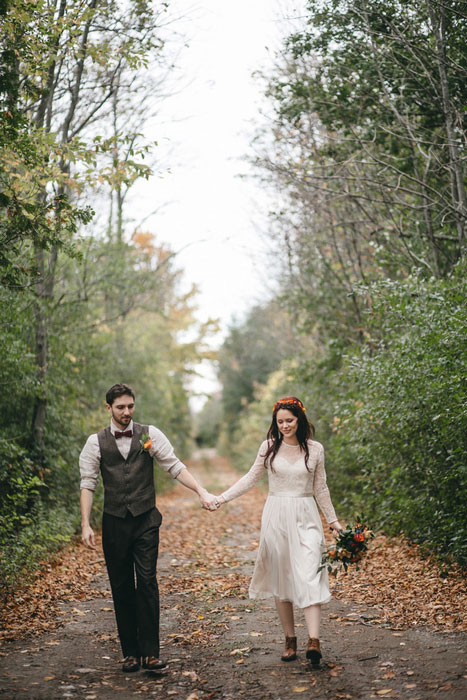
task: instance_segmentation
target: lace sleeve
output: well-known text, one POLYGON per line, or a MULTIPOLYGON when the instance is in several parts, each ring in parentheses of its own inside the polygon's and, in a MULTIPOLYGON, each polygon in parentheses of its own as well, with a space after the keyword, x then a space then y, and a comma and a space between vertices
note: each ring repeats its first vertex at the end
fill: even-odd
POLYGON ((232 500, 242 495, 255 486, 263 475, 267 471, 264 464, 264 457, 266 452, 267 444, 265 441, 261 446, 256 457, 255 461, 248 472, 243 476, 221 495, 226 501, 232 500))
POLYGON ((324 459, 324 449, 321 444, 314 475, 313 488, 314 495, 319 507, 322 512, 328 524, 338 520, 330 497, 329 487, 327 486, 324 459))

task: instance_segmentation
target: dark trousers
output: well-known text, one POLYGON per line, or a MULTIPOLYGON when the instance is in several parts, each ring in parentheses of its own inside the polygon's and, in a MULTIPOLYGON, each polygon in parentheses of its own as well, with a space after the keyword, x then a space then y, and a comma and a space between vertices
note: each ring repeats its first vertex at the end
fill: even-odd
POLYGON ((161 516, 158 509, 154 508, 134 518, 129 512, 125 518, 120 518, 104 513, 102 525, 102 538, 104 554, 110 582, 114 604, 117 625, 123 656, 152 656, 159 657, 159 594, 156 573, 161 516))

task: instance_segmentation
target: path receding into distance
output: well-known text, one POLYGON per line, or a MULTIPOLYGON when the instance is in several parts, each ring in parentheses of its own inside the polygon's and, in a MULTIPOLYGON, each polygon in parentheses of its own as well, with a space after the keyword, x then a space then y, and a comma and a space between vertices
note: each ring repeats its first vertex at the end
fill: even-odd
MULTIPOLYGON (((258 488, 213 514, 201 510, 195 497, 179 486, 157 500, 163 516, 159 570, 162 610, 161 618, 162 658, 168 661, 168 670, 161 675, 143 671, 124 675, 119 668, 120 654, 107 578, 101 552, 96 553, 88 586, 97 592, 90 599, 60 603, 61 627, 39 635, 5 642, 0 651, 0 698, 11 700, 50 700, 72 698, 87 700, 109 700, 141 697, 195 700, 225 698, 281 699, 297 697, 328 698, 381 698, 463 700, 467 697, 466 634, 459 632, 437 632, 428 628, 392 629, 373 622, 380 618, 380 611, 364 602, 351 602, 339 596, 339 580, 334 585, 336 596, 324 609, 322 633, 323 662, 320 670, 312 670, 305 658, 307 635, 302 619, 297 615, 299 659, 288 664, 280 661, 283 636, 272 601, 249 601, 247 591, 259 535, 260 512, 266 494, 258 488)), ((225 460, 208 451, 189 464, 208 489, 218 493, 238 476, 225 460)))

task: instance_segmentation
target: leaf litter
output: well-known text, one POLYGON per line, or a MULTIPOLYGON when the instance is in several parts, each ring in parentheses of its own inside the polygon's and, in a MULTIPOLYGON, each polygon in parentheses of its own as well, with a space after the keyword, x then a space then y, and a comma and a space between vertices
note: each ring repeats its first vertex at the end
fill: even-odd
MULTIPOLYGON (((246 571, 239 550, 244 549, 247 556, 254 557, 250 550, 257 545, 257 535, 265 492, 258 488, 216 513, 206 513, 178 487, 157 499, 164 518, 160 549, 169 563, 161 571, 159 579, 162 596, 176 594, 173 610, 179 613, 180 622, 166 640, 167 646, 178 647, 183 657, 186 647, 207 649, 218 644, 225 630, 241 622, 251 609, 238 609, 238 602, 247 598, 251 567, 246 571)), ((331 581, 334 598, 356 601, 361 609, 356 615, 329 615, 335 622, 350 630, 346 625, 363 624, 406 630, 418 623, 440 631, 461 631, 467 629, 465 614, 467 598, 459 572, 455 570, 443 579, 435 561, 423 558, 416 546, 378 535, 359 572, 353 569, 331 581)), ((109 598, 109 593, 96 586, 97 572, 101 577, 105 570, 98 552, 86 549, 76 538, 56 561, 45 563, 32 582, 10 596, 3 608, 3 631, 1 637, 4 641, 38 635, 57 628, 63 620, 60 602, 82 602, 97 597, 109 598)), ((248 672, 247 662, 254 650, 251 645, 261 643, 262 632, 250 629, 245 640, 250 646, 240 644, 243 638, 238 638, 237 645, 224 653, 239 672, 248 672)), ((205 699, 210 693, 198 690, 204 682, 201 668, 188 665, 186 672, 178 672, 185 682, 192 684, 192 695, 205 699)), ((328 676, 338 682, 342 667, 328 663, 328 676)), ((315 682, 307 678, 305 683, 289 687, 295 693, 305 692, 315 682)), ((391 688, 373 689, 374 696, 391 696, 391 688)), ((228 485, 236 476, 224 465, 228 485)), ((389 680, 394 677, 385 667, 380 677, 389 680)), ((166 695, 179 693, 164 686, 166 695)), ((110 613, 114 608, 104 605, 101 610, 110 613)), ((71 614, 87 614, 77 608, 71 614)), ((418 687, 407 683, 406 689, 418 687)), ((345 693, 334 697, 349 697, 345 693)))

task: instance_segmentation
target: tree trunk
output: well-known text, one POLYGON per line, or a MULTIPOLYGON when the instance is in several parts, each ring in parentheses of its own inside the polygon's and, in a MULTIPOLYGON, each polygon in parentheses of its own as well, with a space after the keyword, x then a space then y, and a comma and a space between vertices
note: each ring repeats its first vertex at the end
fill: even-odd
POLYGON ((440 78, 441 89, 449 156, 449 167, 451 178, 451 189, 454 206, 456 210, 456 219, 460 252, 462 257, 465 244, 465 238, 467 218, 467 199, 464 182, 463 170, 454 128, 454 112, 451 100, 446 67, 446 23, 445 6, 441 3, 436 3, 437 7, 436 12, 431 0, 428 0, 428 7, 437 49, 437 65, 440 78))

